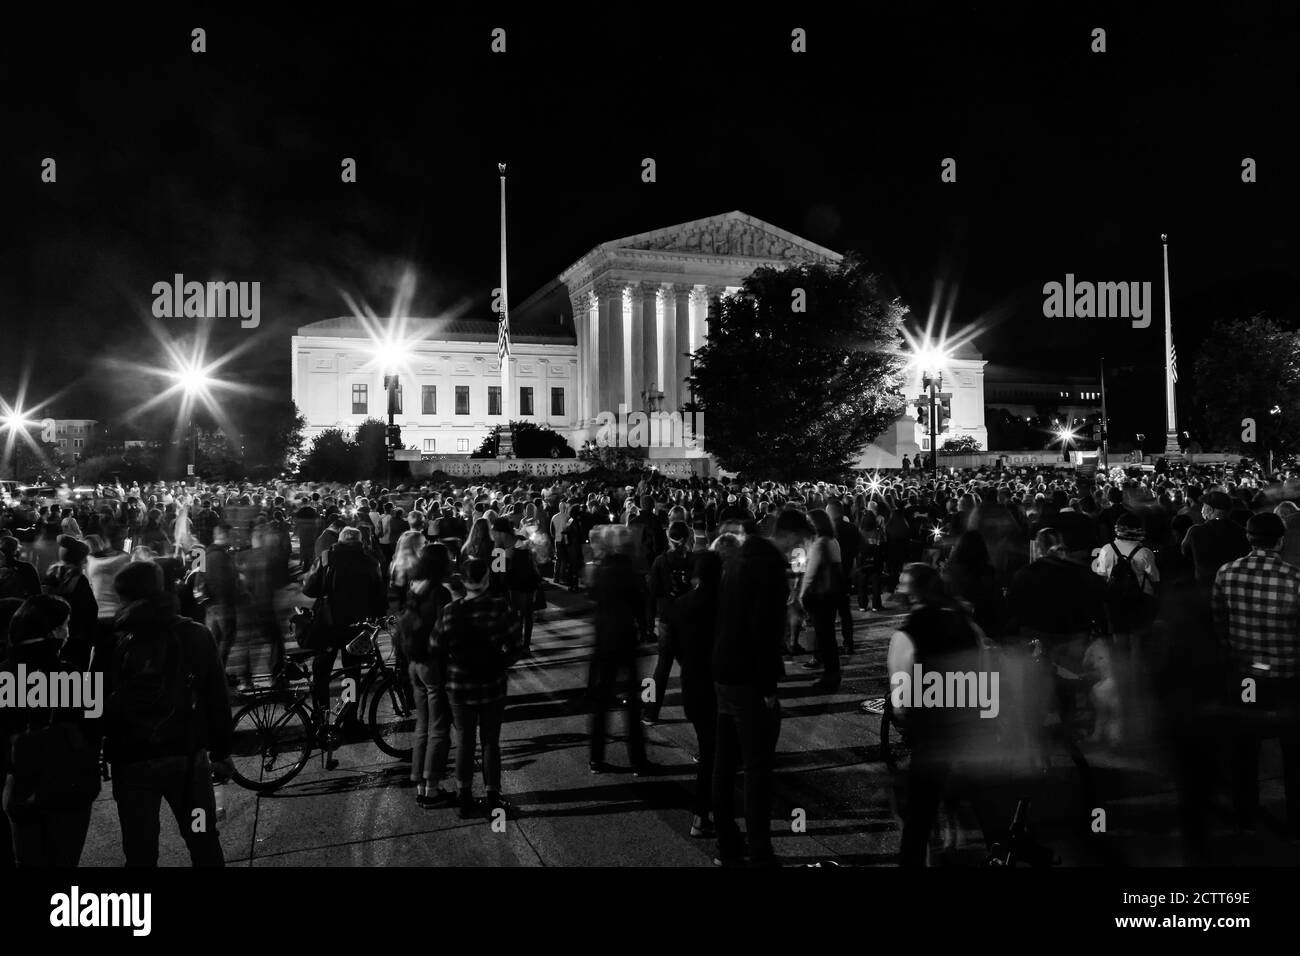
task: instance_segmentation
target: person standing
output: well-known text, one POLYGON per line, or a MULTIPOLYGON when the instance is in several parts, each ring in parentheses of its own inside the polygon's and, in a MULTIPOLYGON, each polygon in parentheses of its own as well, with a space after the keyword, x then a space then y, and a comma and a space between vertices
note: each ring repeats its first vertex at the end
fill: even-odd
MULTIPOLYGON (((230 544, 230 527, 221 521, 213 528, 211 542, 205 549, 204 562, 204 580, 207 602, 204 611, 204 622, 216 642, 224 670, 229 665, 231 653, 237 639, 237 609, 240 593, 239 573, 230 544)), ((232 674, 228 679, 232 686, 239 682, 232 674)), ((241 675, 251 686, 251 675, 241 675)))
POLYGON ((650 570, 650 596, 654 603, 654 626, 658 647, 658 656, 654 673, 654 696, 647 707, 642 722, 650 726, 658 721, 674 659, 674 654, 668 638, 667 618, 674 601, 691 590, 691 552, 687 549, 691 531, 684 522, 678 521, 671 525, 668 535, 669 550, 655 558, 650 570))
POLYGON ((466 598, 446 605, 434 626, 434 652, 447 655, 446 687, 457 732, 456 774, 459 786, 459 817, 469 819, 478 813, 473 794, 474 757, 481 740, 486 813, 491 817, 497 809, 510 809, 501 796, 500 738, 508 687, 508 669, 522 653, 522 630, 519 618, 506 600, 489 594, 490 564, 479 557, 468 559, 463 574, 466 598))
POLYGON ((314 563, 314 545, 320 530, 318 526, 319 517, 309 498, 304 497, 300 501, 300 505, 293 515, 294 532, 299 542, 300 568, 304 574, 314 563))
POLYGON ((628 755, 634 774, 639 775, 648 768, 640 710, 640 689, 637 666, 637 650, 646 591, 643 576, 631 554, 630 532, 620 526, 612 526, 601 534, 602 549, 592 580, 595 602, 595 646, 590 665, 588 688, 591 709, 590 728, 590 771, 596 775, 611 769, 605 761, 606 735, 606 717, 621 687, 626 714, 628 755))
POLYGON ((97 629, 98 607, 90 584, 83 571, 88 554, 86 545, 75 538, 65 535, 59 538, 58 561, 49 568, 42 583, 43 593, 63 598, 70 605, 69 636, 64 656, 80 669, 88 668, 98 635, 97 629))
POLYGON ((718 595, 723 569, 722 558, 713 550, 693 554, 692 584, 693 590, 673 601, 666 618, 668 646, 681 665, 684 710, 695 731, 697 740, 698 758, 691 830, 691 837, 715 837, 713 822, 712 779, 716 746, 718 703, 713 677, 712 659, 716 638, 718 595))
POLYGON ((844 587, 844 575, 839 544, 835 536, 835 529, 826 511, 817 508, 808 515, 814 530, 814 537, 809 548, 808 565, 801 587, 800 600, 812 621, 816 643, 816 659, 803 666, 810 669, 820 666, 823 671, 822 677, 813 683, 815 689, 832 693, 838 690, 841 681, 840 650, 835 638, 835 620, 844 587))
MULTIPOLYGON (((100 791, 99 760, 99 720, 88 718, 83 709, 7 707, 0 709, 0 778, 4 781, 3 808, 10 824, 14 862, 19 867, 77 867, 89 828, 93 803, 100 791)), ((28 681, 39 674, 53 682, 55 675, 77 665, 61 656, 68 638, 71 609, 63 599, 45 594, 26 600, 13 615, 8 628, 9 649, 6 661, 0 667, 12 681, 21 668, 28 681)))
POLYGON ((115 641, 106 684, 107 698, 104 715, 105 755, 112 768, 113 787, 127 867, 157 866, 160 806, 167 801, 195 866, 224 866, 224 858, 218 834, 213 779, 226 780, 231 774, 230 754, 233 723, 223 668, 212 636, 205 626, 178 615, 176 596, 165 593, 160 568, 151 562, 130 563, 114 580, 122 609, 114 621, 115 641))
POLYGON ((1212 491, 1204 496, 1202 509, 1203 523, 1189 529, 1182 543, 1182 552, 1193 559, 1197 586, 1206 594, 1212 593, 1218 571, 1223 565, 1247 555, 1251 549, 1243 528, 1230 519, 1232 504, 1230 497, 1222 491, 1212 491))
MULTIPOLYGON (((1239 828, 1253 830, 1259 810, 1260 714, 1283 714, 1268 731, 1279 733, 1283 762, 1287 837, 1300 838, 1300 727, 1296 724, 1300 708, 1300 569, 1281 559, 1286 530, 1279 516, 1266 513, 1251 516, 1246 529, 1251 552, 1222 566, 1216 575, 1212 595, 1212 609, 1216 632, 1231 654, 1227 698, 1239 714, 1233 744, 1234 807, 1239 828), (1255 689, 1249 703, 1243 701, 1247 686, 1255 689)), ((1210 518, 1202 528, 1214 523, 1210 518)))
POLYGON ((715 825, 718 836, 717 865, 738 866, 746 857, 746 838, 750 865, 774 865, 776 860, 771 841, 771 811, 773 772, 781 718, 776 686, 783 677, 782 646, 787 596, 786 563, 777 546, 762 537, 748 536, 724 573, 719 598, 718 627, 712 662, 718 705, 717 743, 712 787, 715 825), (746 833, 743 839, 734 814, 735 775, 743 763, 746 833))
MULTIPOLYGON (((326 602, 332 622, 312 663, 313 697, 321 719, 328 719, 331 674, 340 651, 346 676, 359 680, 362 660, 348 653, 345 646, 358 634, 358 624, 367 619, 386 615, 388 607, 386 581, 377 561, 363 549, 361 529, 349 525, 340 531, 337 544, 320 553, 303 583, 303 596, 326 602)), ((360 726, 354 702, 349 702, 342 714, 346 734, 358 734, 360 726)))
POLYGON ((444 653, 435 653, 430 644, 441 610, 453 600, 447 584, 451 571, 451 559, 447 548, 439 542, 424 547, 404 589, 404 607, 398 624, 402 648, 407 661, 416 717, 411 766, 411 783, 417 788, 416 799, 418 807, 429 808, 455 805, 457 794, 441 787, 450 754, 452 715, 446 688, 446 658, 444 653))

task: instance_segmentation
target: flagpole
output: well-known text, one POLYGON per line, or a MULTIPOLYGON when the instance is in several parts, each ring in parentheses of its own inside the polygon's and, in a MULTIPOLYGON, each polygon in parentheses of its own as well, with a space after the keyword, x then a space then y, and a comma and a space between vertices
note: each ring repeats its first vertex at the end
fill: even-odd
POLYGON ((505 340, 504 355, 499 348, 499 356, 501 376, 501 412, 503 419, 500 434, 505 441, 499 441, 497 451, 500 456, 503 452, 502 444, 505 450, 512 453, 510 430, 511 415, 510 411, 509 330, 507 284, 506 211, 506 164, 498 164, 500 179, 500 266, 501 310, 499 321, 505 330, 499 329, 499 336, 504 330, 505 340))
POLYGON ((1101 405, 1102 412, 1101 425, 1101 451, 1104 471, 1109 473, 1108 442, 1108 423, 1106 397, 1106 384, 1104 362, 1104 355, 1100 360, 1101 405))
POLYGON ((1165 456, 1181 456, 1178 441, 1176 409, 1176 396, 1174 380, 1171 305, 1168 248, 1166 234, 1161 234, 1164 275, 1165 335, 1166 437, 1165 456))

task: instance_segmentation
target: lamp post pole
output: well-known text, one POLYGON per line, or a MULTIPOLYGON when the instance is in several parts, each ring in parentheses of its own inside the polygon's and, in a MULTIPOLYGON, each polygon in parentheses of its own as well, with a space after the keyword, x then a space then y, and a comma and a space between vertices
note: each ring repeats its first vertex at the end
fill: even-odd
POLYGON ((395 425, 395 407, 398 384, 398 376, 391 372, 385 376, 385 382, 387 405, 387 428, 385 437, 387 478, 386 486, 390 491, 393 487, 394 471, 395 425))
POLYGON ((941 387, 941 373, 926 371, 924 383, 928 389, 929 411, 930 461, 932 475, 937 478, 938 465, 937 460, 938 414, 937 402, 938 392, 941 387))
POLYGON ((1108 424, 1106 400, 1106 384, 1104 366, 1104 357, 1101 357, 1101 401, 1102 405, 1101 414, 1101 444, 1103 467, 1108 473, 1109 469, 1108 448, 1108 424))

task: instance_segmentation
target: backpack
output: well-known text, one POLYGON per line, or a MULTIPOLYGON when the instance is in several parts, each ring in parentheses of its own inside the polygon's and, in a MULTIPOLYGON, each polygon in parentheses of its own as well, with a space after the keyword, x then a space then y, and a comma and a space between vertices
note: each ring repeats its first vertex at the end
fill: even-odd
POLYGON ((79 723, 62 720, 52 720, 43 726, 27 725, 9 738, 9 775, 4 787, 3 806, 6 813, 22 807, 33 807, 45 810, 79 810, 90 805, 100 793, 99 748, 88 736, 79 723))
POLYGON ((1140 576, 1132 564, 1131 556, 1124 556, 1113 542, 1110 546, 1114 552, 1114 565, 1107 583, 1105 601, 1112 633, 1129 631, 1149 624, 1151 607, 1154 602, 1144 589, 1147 578, 1145 571, 1140 576))
POLYGON ((125 740, 138 747, 142 745, 156 752, 168 754, 187 753, 193 746, 195 700, 193 663, 189 660, 177 631, 178 623, 189 623, 182 618, 161 635, 128 633, 121 635, 113 653, 112 668, 112 690, 105 708, 110 740, 125 740))
POLYGON ((442 608, 451 601, 450 592, 441 584, 435 583, 424 593, 410 598, 399 619, 398 626, 402 650, 407 659, 414 662, 425 662, 431 659, 430 639, 434 625, 442 608))
POLYGON ((0 598, 11 598, 26 599, 28 595, 23 581, 15 569, 10 566, 0 567, 0 598))

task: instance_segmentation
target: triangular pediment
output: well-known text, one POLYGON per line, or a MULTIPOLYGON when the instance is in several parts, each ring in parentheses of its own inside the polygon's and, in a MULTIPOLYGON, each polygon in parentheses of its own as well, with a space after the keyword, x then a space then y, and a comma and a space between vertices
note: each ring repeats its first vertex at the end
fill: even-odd
POLYGON ((839 261, 842 256, 829 249, 738 211, 653 230, 602 244, 602 248, 608 252, 620 250, 667 251, 712 256, 730 256, 774 260, 790 260, 809 259, 839 261))

